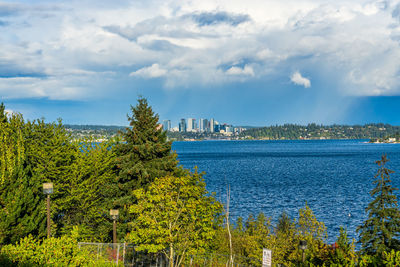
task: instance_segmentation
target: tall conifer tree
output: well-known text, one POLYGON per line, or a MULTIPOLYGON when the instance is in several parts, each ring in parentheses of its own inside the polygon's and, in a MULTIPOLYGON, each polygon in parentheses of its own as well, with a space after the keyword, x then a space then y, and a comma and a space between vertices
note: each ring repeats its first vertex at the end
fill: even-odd
POLYGON ((400 219, 400 212, 398 208, 396 195, 393 192, 398 189, 391 186, 390 174, 394 173, 394 171, 387 169, 385 165, 389 160, 386 155, 383 155, 381 160, 375 162, 380 166, 373 182, 376 186, 370 193, 374 198, 369 204, 365 211, 368 212, 368 219, 356 230, 360 232, 360 242, 362 245, 362 250, 365 254, 374 255, 380 258, 384 251, 389 251, 392 249, 399 249, 400 219))
POLYGON ((35 236, 43 236, 45 233, 45 224, 44 197, 41 191, 41 181, 30 176, 32 170, 28 165, 26 159, 27 158, 25 137, 26 135, 23 118, 20 114, 12 114, 7 116, 3 104, 0 107, 0 212, 0 244, 13 243, 17 241, 28 234, 32 234, 35 236))
MULTIPOLYGON (((130 205, 134 204, 136 200, 132 193, 134 189, 143 188, 147 188, 150 183, 155 179, 169 175, 180 176, 185 174, 182 168, 178 167, 178 163, 175 153, 171 152, 171 142, 167 141, 166 133, 159 124, 159 116, 155 114, 145 98, 140 97, 136 106, 131 106, 132 115, 127 117, 130 125, 122 135, 124 141, 115 147, 117 156, 116 163, 118 173, 115 196, 113 206, 120 209, 120 221, 130 221, 129 215, 127 210, 130 205)), ((119 228, 122 233, 120 235, 124 236, 127 230, 123 226, 119 228)))

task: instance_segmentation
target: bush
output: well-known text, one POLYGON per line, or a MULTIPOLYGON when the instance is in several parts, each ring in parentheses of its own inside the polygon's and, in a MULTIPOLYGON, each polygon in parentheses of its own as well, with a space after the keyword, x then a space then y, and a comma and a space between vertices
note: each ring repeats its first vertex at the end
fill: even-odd
POLYGON ((0 253, 0 265, 3 266, 116 266, 112 263, 108 262, 104 259, 97 259, 87 251, 78 247, 78 228, 74 228, 70 235, 66 235, 59 238, 54 238, 54 237, 40 241, 35 240, 31 235, 22 239, 16 245, 7 245, 2 247, 0 253))

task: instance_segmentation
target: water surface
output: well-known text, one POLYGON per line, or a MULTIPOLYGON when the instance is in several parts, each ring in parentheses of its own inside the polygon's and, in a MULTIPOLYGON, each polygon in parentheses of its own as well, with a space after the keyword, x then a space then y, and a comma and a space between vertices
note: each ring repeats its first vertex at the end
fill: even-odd
POLYGON ((230 209, 233 221, 239 216, 247 218, 250 213, 256 214, 263 212, 275 221, 284 210, 293 218, 297 218, 299 209, 307 202, 316 215, 318 220, 323 221, 328 229, 328 241, 333 243, 339 233, 339 226, 347 227, 350 237, 356 237, 355 229, 366 219, 365 208, 371 200, 369 192, 373 187, 372 181, 377 170, 376 160, 380 160, 381 154, 386 153, 390 160, 388 167, 396 171, 392 176, 393 185, 400 188, 400 144, 369 144, 362 140, 312 140, 308 141, 215 141, 173 142, 173 149, 177 152, 180 162, 184 167, 192 169, 197 166, 199 171, 205 171, 204 177, 209 191, 216 192, 219 200, 225 202, 227 185, 230 185, 231 193, 230 209))

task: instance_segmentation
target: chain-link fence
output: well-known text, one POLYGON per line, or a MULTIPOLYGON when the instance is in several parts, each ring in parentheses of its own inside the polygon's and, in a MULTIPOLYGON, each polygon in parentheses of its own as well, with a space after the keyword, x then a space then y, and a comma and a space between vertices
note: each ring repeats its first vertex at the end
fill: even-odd
POLYGON ((85 250, 93 259, 100 260, 106 262, 113 263, 120 266, 140 266, 159 267, 168 266, 165 258, 163 254, 159 253, 158 254, 142 252, 143 251, 136 251, 134 246, 132 244, 122 243, 93 243, 79 242, 78 244, 79 248, 85 250))
MULTIPOLYGON (((90 243, 80 242, 78 245, 80 249, 84 249, 93 259, 100 260, 104 262, 114 263, 119 266, 152 267, 168 267, 169 261, 163 253, 149 253, 142 251, 135 251, 135 245, 123 243, 90 243)), ((187 255, 182 261, 182 266, 201 267, 215 267, 230 266, 234 267, 253 266, 261 266, 261 260, 259 259, 233 256, 231 263, 229 255, 215 254, 202 254, 200 255, 187 255)))

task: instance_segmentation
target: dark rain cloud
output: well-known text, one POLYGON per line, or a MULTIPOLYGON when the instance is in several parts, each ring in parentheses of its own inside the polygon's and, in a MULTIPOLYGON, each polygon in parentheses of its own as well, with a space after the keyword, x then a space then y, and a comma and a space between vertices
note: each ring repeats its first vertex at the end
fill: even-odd
POLYGON ((114 25, 107 26, 103 27, 104 30, 118 35, 131 41, 135 41, 136 42, 139 37, 148 34, 159 34, 160 36, 164 36, 176 38, 193 38, 199 36, 181 28, 181 23, 182 18, 174 19, 168 19, 162 16, 158 16, 153 18, 142 21, 138 23, 132 27, 122 27, 114 25), (165 25, 171 25, 176 27, 165 28, 165 25))
POLYGON ((142 44, 141 45, 141 46, 150 50, 161 51, 171 51, 180 48, 180 46, 175 45, 170 42, 166 40, 154 40, 148 43, 142 44))
POLYGON ((4 3, 0 3, 0 17, 12 16, 17 14, 23 9, 21 5, 15 4, 4 3))
POLYGON ((392 12, 392 17, 400 21, 400 3, 398 4, 397 4, 392 12))
POLYGON ((198 38, 204 36, 213 38, 212 34, 196 33, 186 30, 181 26, 194 21, 199 27, 210 26, 221 24, 227 24, 232 26, 236 26, 240 24, 252 20, 247 14, 236 14, 225 12, 202 12, 200 13, 192 13, 183 15, 172 19, 161 16, 156 17, 142 21, 131 27, 122 27, 115 25, 111 25, 103 27, 104 30, 118 35, 131 41, 136 42, 140 36, 148 34, 158 34, 161 36, 176 38, 198 38), (169 25, 171 27, 165 27, 165 25, 169 25))
POLYGON ((0 78, 19 78, 23 77, 28 78, 45 78, 49 76, 43 72, 17 66, 16 64, 8 63, 0 63, 0 78))
POLYGON ((249 16, 246 14, 234 14, 222 11, 218 12, 206 12, 191 14, 190 16, 194 22, 195 21, 199 26, 206 26, 220 24, 224 23, 229 25, 236 26, 240 24, 251 20, 249 16))

